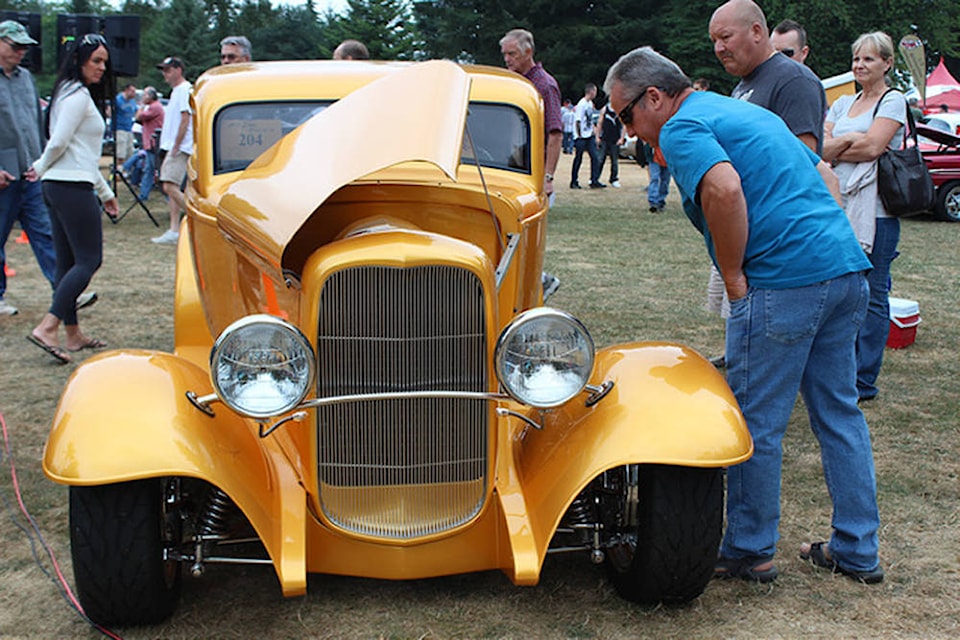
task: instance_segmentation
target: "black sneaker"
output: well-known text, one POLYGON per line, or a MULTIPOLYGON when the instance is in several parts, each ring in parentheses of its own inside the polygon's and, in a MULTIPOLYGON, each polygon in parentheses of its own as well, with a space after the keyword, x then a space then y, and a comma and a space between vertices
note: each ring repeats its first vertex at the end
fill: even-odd
POLYGON ((595 189, 606 188, 607 185, 603 183, 597 182, 596 183, 592 183, 589 185, 591 189, 595 189))
POLYGON ((580 184, 577 182, 571 182, 570 184, 570 188, 573 189, 580 189, 582 188, 580 184))

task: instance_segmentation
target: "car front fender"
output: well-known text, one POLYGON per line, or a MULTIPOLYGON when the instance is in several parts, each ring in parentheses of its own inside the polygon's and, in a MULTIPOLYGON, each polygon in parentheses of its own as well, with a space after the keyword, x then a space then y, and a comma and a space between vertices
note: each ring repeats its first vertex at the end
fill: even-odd
POLYGON ((181 476, 202 479, 222 489, 243 512, 257 532, 271 556, 285 595, 300 595, 306 590, 305 521, 306 498, 295 472, 272 438, 260 439, 256 425, 235 414, 223 405, 214 405, 216 418, 208 416, 192 405, 185 395, 188 390, 202 396, 212 392, 208 372, 192 363, 169 353, 137 350, 108 352, 85 361, 68 381, 58 407, 44 453, 43 470, 50 479, 61 484, 84 486, 121 482, 150 477, 181 476))
POLYGON ((703 467, 723 467, 743 462, 753 454, 752 440, 736 401, 724 379, 708 361, 691 349, 671 343, 634 343, 598 351, 592 383, 614 382, 612 390, 590 408, 581 396, 545 416, 543 430, 526 429, 516 440, 514 452, 521 486, 530 510, 530 523, 542 555, 568 506, 590 481, 604 471, 626 464, 658 464, 703 467))

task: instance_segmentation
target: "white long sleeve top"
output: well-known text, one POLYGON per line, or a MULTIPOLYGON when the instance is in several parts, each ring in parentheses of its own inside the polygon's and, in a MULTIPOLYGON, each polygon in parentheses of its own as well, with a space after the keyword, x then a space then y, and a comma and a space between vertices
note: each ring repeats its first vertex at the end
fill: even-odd
POLYGON ((40 158, 34 162, 33 167, 41 179, 89 183, 93 185, 99 198, 104 202, 116 197, 99 169, 99 161, 105 124, 90 95, 88 89, 79 82, 65 82, 55 95, 50 112, 50 138, 40 158))

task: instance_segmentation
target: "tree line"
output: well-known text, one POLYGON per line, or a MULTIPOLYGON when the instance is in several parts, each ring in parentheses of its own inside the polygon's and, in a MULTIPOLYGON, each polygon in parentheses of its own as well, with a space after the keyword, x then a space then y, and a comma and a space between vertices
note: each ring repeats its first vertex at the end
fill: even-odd
MULTIPOLYGON (((526 0, 348 0, 343 12, 318 11, 313 0, 297 5, 273 6, 269 0, 125 0, 117 6, 104 0, 45 2, 38 0, 6 0, 6 9, 42 13, 44 70, 37 80, 42 92, 49 92, 55 73, 57 14, 138 15, 141 23, 139 76, 129 79, 139 86, 150 84, 165 92, 166 88, 154 64, 170 54, 184 59, 188 79, 195 80, 205 69, 218 64, 219 40, 224 36, 242 34, 251 40, 256 60, 326 59, 341 40, 352 37, 366 43, 374 59, 393 60, 453 59, 459 62, 502 66, 498 41, 507 30, 519 26, 533 31, 537 45, 536 58, 557 78, 564 96, 577 100, 586 82, 602 83, 607 69, 623 52, 647 44, 679 63, 691 78, 706 77, 716 91, 728 92, 735 82, 716 60, 707 32, 708 21, 720 0, 526 0)), ((896 40, 914 32, 925 41, 929 72, 943 54, 951 63, 960 57, 960 4, 954 0, 805 0, 801 2, 759 0, 771 28, 787 17, 805 25, 812 50, 807 63, 822 79, 850 70, 850 45, 862 32, 884 30, 896 40)))

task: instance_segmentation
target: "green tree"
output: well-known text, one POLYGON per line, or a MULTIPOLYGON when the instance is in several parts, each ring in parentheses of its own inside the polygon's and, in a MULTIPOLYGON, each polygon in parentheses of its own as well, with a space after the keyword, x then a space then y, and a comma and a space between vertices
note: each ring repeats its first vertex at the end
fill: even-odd
POLYGON ((336 45, 344 39, 355 39, 363 42, 367 47, 373 60, 412 60, 416 58, 420 44, 420 40, 418 23, 414 20, 412 10, 407 0, 347 0, 347 9, 343 15, 328 15, 324 35, 325 41, 320 48, 320 57, 330 58, 336 45))
POLYGON ((207 68, 219 63, 218 39, 212 31, 209 17, 201 0, 171 0, 170 4, 162 10, 160 16, 142 37, 141 57, 147 64, 141 64, 141 78, 153 85, 166 94, 170 91, 163 81, 162 74, 152 66, 167 56, 176 56, 182 59, 185 65, 185 76, 192 82, 207 68))

